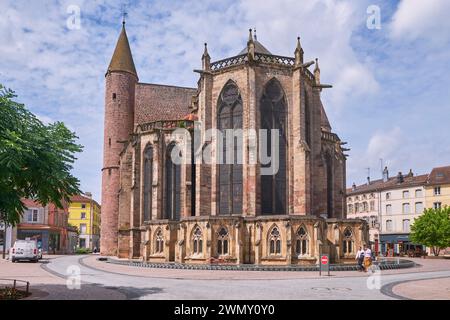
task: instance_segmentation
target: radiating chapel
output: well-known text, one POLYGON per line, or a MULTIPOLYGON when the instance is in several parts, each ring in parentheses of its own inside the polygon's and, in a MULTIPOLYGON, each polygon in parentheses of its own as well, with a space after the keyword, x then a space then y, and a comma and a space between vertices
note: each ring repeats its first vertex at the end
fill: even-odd
MULTIPOLYGON (((205 43, 201 66, 197 86, 191 88, 139 82, 124 24, 105 77, 104 156, 102 174, 102 207, 101 254, 161 263, 286 265, 317 264, 319 253, 329 253, 334 263, 354 259, 357 247, 368 242, 368 230, 365 221, 346 219, 346 158, 344 144, 332 130, 321 101, 321 90, 330 87, 321 83, 318 61, 304 62, 304 53, 298 37, 293 57, 277 56, 264 47, 250 31, 245 48, 234 56, 212 62, 205 43), (249 160, 251 143, 248 135, 233 146, 243 159, 230 163, 213 163, 193 161, 196 156, 207 148, 215 156, 226 152, 225 148, 209 139, 205 133, 209 129, 278 130, 278 170, 272 175, 262 174, 266 163, 249 160), (189 150, 179 148, 190 160, 180 164, 173 161, 173 149, 181 143, 173 132, 179 127, 186 130, 192 143, 189 150), (314 66, 313 73, 307 68, 314 66)), ((264 148, 258 141, 257 148, 264 148)))

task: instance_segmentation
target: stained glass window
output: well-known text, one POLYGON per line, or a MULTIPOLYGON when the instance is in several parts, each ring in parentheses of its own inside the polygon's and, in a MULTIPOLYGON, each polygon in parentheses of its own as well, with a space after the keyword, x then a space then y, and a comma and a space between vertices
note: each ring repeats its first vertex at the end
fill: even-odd
MULTIPOLYGON (((230 82, 225 85, 220 96, 218 106, 218 120, 217 127, 222 133, 222 140, 220 141, 219 150, 221 150, 221 163, 218 168, 219 192, 219 215, 242 214, 242 195, 243 191, 242 186, 242 139, 232 135, 233 141, 227 141, 227 136, 226 132, 230 129, 242 129, 242 100, 237 86, 234 83, 230 82), (233 147, 233 157, 232 161, 227 161, 227 144, 233 147)), ((227 135, 230 139, 231 135, 227 135)))
POLYGON ((181 165, 172 160, 172 151, 179 150, 175 143, 171 143, 168 147, 166 152, 165 171, 166 178, 165 181, 166 185, 165 186, 165 210, 164 215, 165 219, 178 220, 180 219, 180 205, 181 169, 181 165))
POLYGON ((145 148, 144 155, 144 191, 143 189, 144 197, 144 206, 143 210, 144 214, 144 221, 148 221, 151 220, 152 196, 152 176, 153 172, 152 168, 153 162, 153 148, 150 144, 145 148))
MULTIPOLYGON (((265 152, 268 157, 274 157, 278 154, 271 155, 272 147, 271 129, 276 129, 279 137, 279 146, 273 149, 278 152, 279 169, 271 175, 261 175, 261 209, 263 215, 286 214, 286 170, 287 148, 287 114, 285 98, 283 91, 280 84, 277 80, 273 79, 266 86, 260 103, 261 129, 267 130, 267 149, 265 152)), ((260 164, 264 168, 273 167, 273 160, 268 164, 260 164)))

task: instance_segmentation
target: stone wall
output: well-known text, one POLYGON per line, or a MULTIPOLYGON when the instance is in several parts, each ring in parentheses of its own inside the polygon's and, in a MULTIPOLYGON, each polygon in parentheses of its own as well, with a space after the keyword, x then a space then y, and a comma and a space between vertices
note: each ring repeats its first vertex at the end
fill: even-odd
POLYGON ((364 233, 367 226, 366 222, 359 220, 324 219, 313 216, 277 216, 253 218, 213 216, 209 217, 195 217, 185 218, 178 222, 163 220, 152 221, 143 226, 142 231, 145 235, 143 245, 143 259, 150 262, 173 262, 195 264, 245 264, 270 265, 304 265, 317 264, 320 253, 329 253, 333 263, 354 263, 357 248, 367 243, 364 233), (219 232, 223 227, 227 229, 228 252, 224 256, 218 252, 218 244, 219 232), (279 231, 282 251, 273 253, 270 249, 271 232, 275 227, 279 231), (306 231, 307 249, 305 253, 298 253, 297 246, 298 232, 301 227, 306 231), (352 252, 343 253, 342 244, 345 229, 351 230, 352 252), (159 229, 164 233, 164 252, 160 253, 156 252, 155 236, 159 229), (199 228, 201 236, 201 250, 194 250, 194 231, 199 228))

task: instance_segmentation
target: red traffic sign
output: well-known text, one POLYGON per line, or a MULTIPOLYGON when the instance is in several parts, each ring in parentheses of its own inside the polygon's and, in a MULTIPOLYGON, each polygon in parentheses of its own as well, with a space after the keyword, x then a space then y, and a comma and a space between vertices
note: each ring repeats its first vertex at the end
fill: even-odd
POLYGON ((321 261, 322 265, 327 265, 329 261, 328 256, 325 255, 321 257, 321 261))

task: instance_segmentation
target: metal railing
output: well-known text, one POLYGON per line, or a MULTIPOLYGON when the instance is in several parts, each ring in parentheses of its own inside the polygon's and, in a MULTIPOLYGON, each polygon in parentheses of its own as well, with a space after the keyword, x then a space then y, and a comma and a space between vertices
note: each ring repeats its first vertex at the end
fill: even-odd
POLYGON ((0 279, 0 290, 2 289, 11 288, 14 290, 19 290, 23 292, 25 292, 26 296, 29 296, 30 283, 28 281, 13 279, 0 279))

